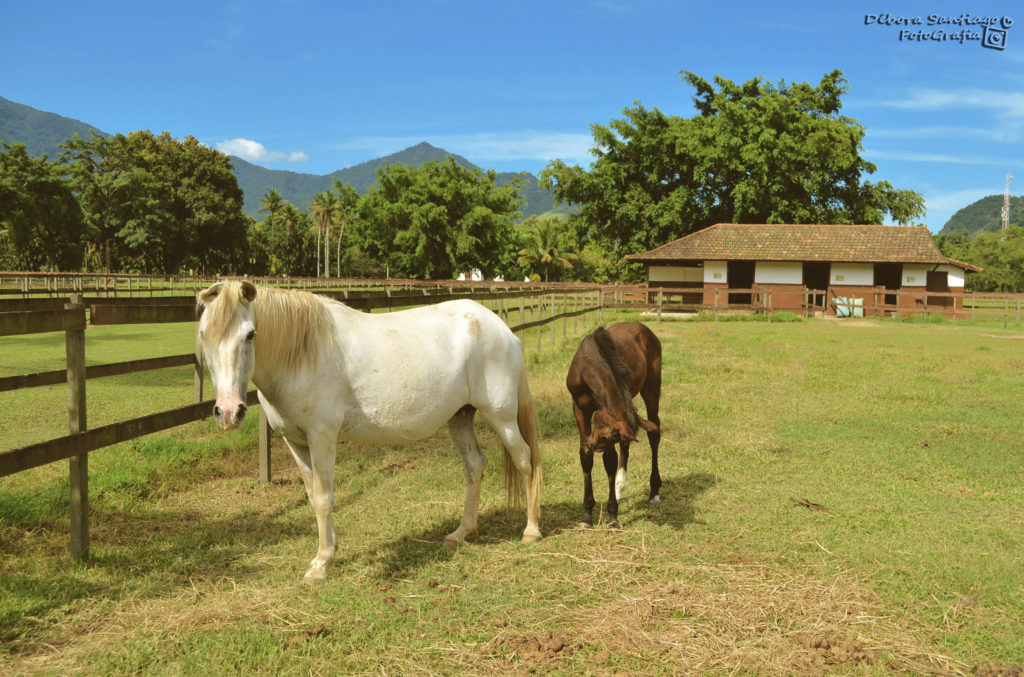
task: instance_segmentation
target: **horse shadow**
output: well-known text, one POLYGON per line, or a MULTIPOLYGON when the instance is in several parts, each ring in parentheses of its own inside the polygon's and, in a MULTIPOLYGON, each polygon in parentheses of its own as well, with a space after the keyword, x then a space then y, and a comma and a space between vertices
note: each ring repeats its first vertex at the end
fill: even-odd
MULTIPOLYGON (((424 568, 453 559, 459 551, 441 546, 444 539, 458 524, 458 518, 451 518, 380 544, 371 552, 340 553, 336 564, 352 564, 369 565, 383 578, 397 579, 411 577, 424 568)), ((700 496, 720 482, 718 476, 704 472, 694 472, 680 478, 663 478, 660 503, 649 506, 645 490, 642 496, 637 492, 620 504, 619 518, 624 530, 643 521, 666 526, 681 531, 693 524, 702 524, 695 506, 700 496)), ((470 540, 470 547, 493 547, 520 540, 523 527, 523 515, 520 509, 493 508, 479 512, 479 533, 470 540)), ((575 499, 543 503, 541 525, 546 539, 566 533, 579 531, 578 523, 582 512, 582 496, 575 499)), ((607 528, 603 523, 597 523, 593 529, 607 528)))

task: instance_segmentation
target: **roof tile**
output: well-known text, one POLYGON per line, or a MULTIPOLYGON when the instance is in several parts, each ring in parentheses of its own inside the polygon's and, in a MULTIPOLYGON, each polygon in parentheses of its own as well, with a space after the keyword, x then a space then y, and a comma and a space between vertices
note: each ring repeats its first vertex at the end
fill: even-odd
POLYGON ((925 226, 803 224, 716 224, 644 253, 626 256, 629 261, 652 263, 705 260, 814 261, 881 263, 946 263, 950 260, 941 254, 925 226))

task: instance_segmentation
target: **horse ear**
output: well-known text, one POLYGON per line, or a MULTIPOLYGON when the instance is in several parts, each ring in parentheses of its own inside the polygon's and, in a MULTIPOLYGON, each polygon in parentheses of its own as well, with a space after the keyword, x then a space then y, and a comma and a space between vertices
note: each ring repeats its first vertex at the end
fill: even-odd
POLYGON ((241 289, 242 299, 247 303, 251 303, 255 298, 257 294, 257 288, 251 283, 247 281, 241 281, 241 289))
POLYGON ((222 284, 220 281, 212 285, 208 288, 198 293, 197 299, 200 304, 205 305, 213 301, 221 290, 220 288, 222 284))

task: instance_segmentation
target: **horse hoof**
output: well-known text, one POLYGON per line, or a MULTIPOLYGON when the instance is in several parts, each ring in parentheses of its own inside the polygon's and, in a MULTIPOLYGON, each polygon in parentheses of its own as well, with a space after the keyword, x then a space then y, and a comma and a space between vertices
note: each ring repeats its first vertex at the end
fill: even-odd
POLYGON ((588 529, 592 527, 592 524, 589 522, 581 521, 576 525, 580 529, 588 529))
POLYGON ((659 495, 654 495, 656 496, 651 497, 649 501, 649 505, 654 505, 658 504, 662 501, 661 500, 659 495))
POLYGON ((535 534, 532 533, 523 535, 522 540, 523 543, 533 543, 538 542, 543 538, 539 532, 535 534))
POLYGON ((313 585, 326 580, 326 570, 320 569, 310 568, 305 575, 302 582, 307 585, 313 585))
POLYGON ((612 519, 608 524, 608 528, 613 529, 619 529, 622 527, 617 519, 612 519))
POLYGON ((449 536, 444 539, 443 546, 448 549, 457 549, 461 545, 460 541, 454 538, 449 536))

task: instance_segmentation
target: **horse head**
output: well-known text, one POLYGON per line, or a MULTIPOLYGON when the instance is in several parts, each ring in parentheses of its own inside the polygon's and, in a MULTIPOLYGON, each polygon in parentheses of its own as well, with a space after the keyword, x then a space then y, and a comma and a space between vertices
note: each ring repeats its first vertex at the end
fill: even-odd
MULTIPOLYGON (((616 443, 624 442, 631 443, 637 441, 638 428, 632 427, 627 419, 623 418, 615 419, 602 408, 595 411, 593 421, 593 431, 588 441, 592 448, 599 449, 611 448, 616 443)), ((658 431, 658 426, 652 422, 637 415, 636 419, 639 427, 648 432, 658 431)))
POLYGON ((246 391, 255 366, 254 338, 256 333, 252 303, 257 294, 257 288, 248 281, 217 282, 197 295, 197 309, 200 313, 197 340, 209 370, 216 393, 214 416, 223 429, 234 429, 240 427, 246 415, 246 391))

